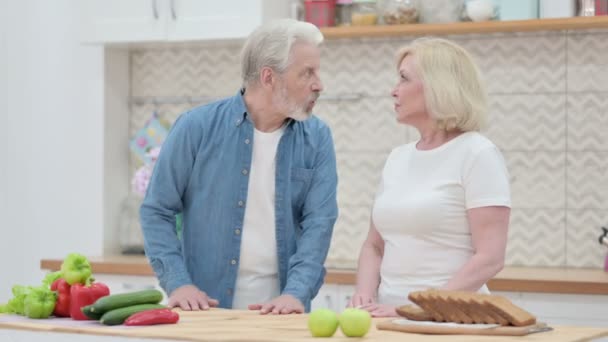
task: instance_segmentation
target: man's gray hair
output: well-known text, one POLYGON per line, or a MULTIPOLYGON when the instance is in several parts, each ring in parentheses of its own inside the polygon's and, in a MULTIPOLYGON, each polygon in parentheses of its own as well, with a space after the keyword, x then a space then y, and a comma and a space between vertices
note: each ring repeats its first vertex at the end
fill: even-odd
POLYGON ((313 24, 292 19, 280 19, 268 23, 259 27, 251 33, 244 45, 241 54, 241 70, 243 86, 246 87, 259 81, 260 70, 265 67, 269 67, 279 73, 283 73, 289 65, 290 52, 293 45, 296 41, 301 41, 319 46, 324 38, 319 29, 313 24))

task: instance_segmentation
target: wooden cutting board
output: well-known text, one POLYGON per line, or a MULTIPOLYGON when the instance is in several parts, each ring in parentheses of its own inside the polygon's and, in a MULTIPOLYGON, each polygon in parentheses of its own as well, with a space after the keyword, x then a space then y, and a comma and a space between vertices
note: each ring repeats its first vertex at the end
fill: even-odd
POLYGON ((482 335, 505 336, 522 336, 534 333, 544 332, 554 330, 543 323, 539 323, 532 325, 518 327, 512 326, 502 326, 494 324, 462 324, 452 323, 424 322, 414 321, 400 318, 382 322, 377 324, 377 329, 382 330, 390 330, 410 333, 448 335, 482 335))

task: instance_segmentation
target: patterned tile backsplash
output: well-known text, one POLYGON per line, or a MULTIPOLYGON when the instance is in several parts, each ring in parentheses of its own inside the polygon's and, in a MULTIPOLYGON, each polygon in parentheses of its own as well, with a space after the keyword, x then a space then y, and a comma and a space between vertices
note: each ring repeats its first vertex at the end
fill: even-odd
MULTIPOLYGON (((505 157, 511 177, 513 206, 507 251, 507 265, 541 266, 602 267, 605 250, 597 242, 601 226, 608 224, 608 30, 586 32, 550 32, 455 36, 449 37, 466 47, 476 58, 485 78, 490 98, 489 122, 483 132, 500 147, 505 157)), ((371 206, 385 158, 394 146, 418 139, 416 130, 396 124, 394 119, 390 92, 396 80, 394 56, 398 48, 411 41, 410 37, 398 38, 333 40, 325 43, 322 50, 322 75, 325 91, 314 112, 332 127, 338 160, 340 217, 337 223, 327 263, 328 267, 355 268, 360 248, 368 229, 371 206)), ((235 94, 239 87, 239 43, 211 47, 199 46, 133 49, 131 53, 131 94, 134 99, 150 100, 131 106, 130 133, 142 127, 153 111, 157 111, 162 119, 172 123, 179 114, 207 99, 219 98, 235 94), (174 104, 154 104, 151 99, 192 97, 193 101, 178 101, 174 104)))

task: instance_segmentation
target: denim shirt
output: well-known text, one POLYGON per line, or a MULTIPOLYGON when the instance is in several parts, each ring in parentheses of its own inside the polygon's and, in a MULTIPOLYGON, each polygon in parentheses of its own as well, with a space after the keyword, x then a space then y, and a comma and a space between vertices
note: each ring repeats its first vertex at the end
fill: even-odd
MULTIPOLYGON (((248 189, 249 171, 251 164, 254 126, 248 115, 241 90, 236 96, 193 109, 181 115, 176 121, 164 142, 140 210, 140 219, 144 235, 146 253, 163 289, 168 295, 180 286, 193 284, 213 298, 218 299, 220 307, 231 308, 239 263, 240 247, 248 189), (181 242, 177 237, 175 229, 175 214, 183 212, 183 229, 181 242)), ((303 121, 289 120, 277 150, 275 185, 275 224, 281 294, 289 294, 299 299, 308 311, 312 300, 323 283, 325 272, 324 264, 338 212, 336 196, 337 180, 335 153, 330 128, 316 117, 303 121)))

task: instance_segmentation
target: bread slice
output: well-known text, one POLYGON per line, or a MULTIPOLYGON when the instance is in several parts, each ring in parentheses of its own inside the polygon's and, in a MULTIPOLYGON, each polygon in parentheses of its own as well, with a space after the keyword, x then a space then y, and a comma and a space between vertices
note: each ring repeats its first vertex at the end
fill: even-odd
POLYGON ((517 326, 524 326, 534 324, 536 323, 536 318, 535 316, 512 303, 511 301, 504 297, 500 296, 486 296, 484 299, 487 305, 491 306, 493 311, 506 320, 512 325, 517 326))
POLYGON ((474 320, 464 308, 460 306, 456 300, 459 296, 458 294, 450 292, 444 292, 439 296, 443 297, 443 302, 444 300, 445 305, 452 309, 453 314, 457 317, 459 323, 463 323, 468 324, 474 323, 474 320))
POLYGON ((432 300, 429 296, 429 291, 416 291, 409 293, 408 297, 412 302, 416 304, 432 316, 434 321, 440 322, 444 322, 449 321, 442 313, 437 303, 432 300))
POLYGON ((434 321, 433 316, 431 315, 423 309, 418 306, 414 304, 410 304, 402 306, 396 308, 396 312, 401 316, 406 318, 410 320, 419 321, 434 321))

